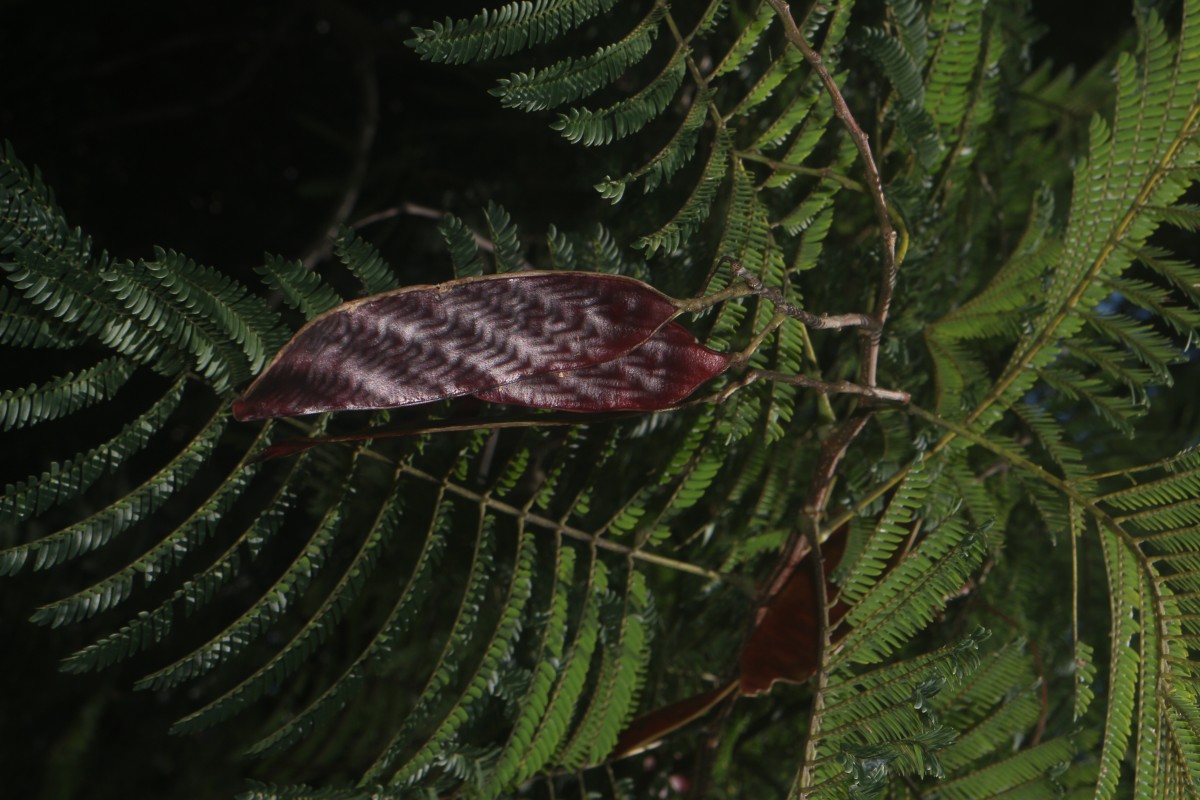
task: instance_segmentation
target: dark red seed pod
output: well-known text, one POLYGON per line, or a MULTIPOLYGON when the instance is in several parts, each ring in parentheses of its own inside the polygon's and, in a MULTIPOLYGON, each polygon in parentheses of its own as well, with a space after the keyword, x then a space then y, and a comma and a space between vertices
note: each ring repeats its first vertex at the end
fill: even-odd
POLYGON ((236 419, 247 420, 344 410, 394 408, 477 392, 553 371, 572 371, 613 360, 640 346, 679 311, 672 300, 643 282, 618 276, 575 272, 526 272, 459 280, 437 285, 410 287, 346 303, 310 321, 288 343, 232 407, 236 419))
POLYGON ((659 329, 652 337, 632 351, 604 363, 569 371, 549 372, 478 392, 476 396, 489 402, 571 412, 652 411, 670 407, 690 395, 699 385, 721 373, 728 365, 730 356, 704 347, 683 325, 671 322, 659 329))
MULTIPOLYGON (((820 665, 821 637, 821 611, 812 569, 807 561, 798 565, 782 589, 771 601, 745 645, 740 656, 741 673, 739 689, 742 695, 753 696, 768 692, 776 682, 803 683, 815 674, 820 665)), ((837 593, 830 576, 843 556, 849 526, 843 526, 834 532, 822 547, 826 595, 832 597, 837 593)), ((830 624, 840 621, 849 609, 840 600, 827 610, 830 624)), ((840 639, 847 631, 843 628, 833 634, 834 641, 840 639)))

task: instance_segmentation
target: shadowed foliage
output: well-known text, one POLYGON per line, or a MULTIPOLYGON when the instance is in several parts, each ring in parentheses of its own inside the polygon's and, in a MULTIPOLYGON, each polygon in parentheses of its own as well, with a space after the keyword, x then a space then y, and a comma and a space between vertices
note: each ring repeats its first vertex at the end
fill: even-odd
MULTIPOLYGON (((1200 452, 1194 405, 1200 297, 1193 184, 1200 173, 1200 1, 1134 3, 1124 36, 1090 72, 1059 66, 1032 50, 1041 32, 1027 1, 952 0, 824 3, 628 0, 528 0, 485 11, 350 11, 333 2, 280 16, 271 48, 288 47, 303 20, 364 45, 352 63, 362 108, 330 124, 298 113, 296 124, 338 144, 349 176, 308 186, 329 205, 294 252, 207 266, 212 251, 99 245, 60 206, 17 135, 0 147, 0 350, 9 368, 0 396, 4 491, 0 498, 0 572, 19 619, 9 703, 25 728, 51 650, 80 694, 25 786, 54 798, 242 793, 246 798, 665 796, 855 798, 1196 797, 1200 792, 1200 452), (475 126, 492 178, 479 175, 467 144, 438 156, 395 154, 379 132, 394 55, 490 108, 497 133, 475 126), (128 761, 154 775, 135 785, 92 779, 112 719, 149 737, 128 761), (405 158, 445 185, 426 206, 403 195, 405 158), (883 185, 873 186, 848 122, 848 108, 868 136, 883 185), (643 758, 618 758, 663 739, 643 758)), ((402 125, 426 129, 430 154, 454 105, 426 95, 402 125)))

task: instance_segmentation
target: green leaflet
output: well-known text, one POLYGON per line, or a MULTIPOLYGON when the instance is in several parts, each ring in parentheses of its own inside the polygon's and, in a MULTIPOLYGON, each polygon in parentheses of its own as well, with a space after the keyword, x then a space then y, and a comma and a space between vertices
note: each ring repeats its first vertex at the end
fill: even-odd
POLYGON ((64 349, 76 345, 70 335, 63 331, 57 329, 24 302, 21 297, 10 292, 6 286, 0 285, 0 343, 16 348, 45 348, 64 349))
POLYGON ((672 218, 656 231, 641 237, 634 246, 645 250, 648 257, 653 255, 660 249, 667 253, 672 253, 678 250, 684 239, 692 234, 707 219, 719 188, 729 169, 728 158, 732 143, 728 138, 718 135, 718 140, 710 155, 702 176, 692 193, 672 218))
POLYGON ((500 273, 517 271, 525 266, 525 261, 516 228, 512 223, 511 218, 506 209, 490 203, 485 213, 491 239, 495 248, 496 271, 500 273))

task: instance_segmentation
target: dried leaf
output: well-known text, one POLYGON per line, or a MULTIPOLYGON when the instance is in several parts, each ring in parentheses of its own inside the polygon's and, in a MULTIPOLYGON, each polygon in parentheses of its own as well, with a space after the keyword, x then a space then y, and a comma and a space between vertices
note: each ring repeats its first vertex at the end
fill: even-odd
POLYGON ((393 408, 469 394, 548 372, 576 370, 613 360, 644 343, 679 311, 672 300, 643 282, 618 276, 575 272, 527 272, 463 279, 432 286, 409 287, 344 304, 312 320, 297 333, 232 408, 236 419, 246 420, 344 410, 393 408))

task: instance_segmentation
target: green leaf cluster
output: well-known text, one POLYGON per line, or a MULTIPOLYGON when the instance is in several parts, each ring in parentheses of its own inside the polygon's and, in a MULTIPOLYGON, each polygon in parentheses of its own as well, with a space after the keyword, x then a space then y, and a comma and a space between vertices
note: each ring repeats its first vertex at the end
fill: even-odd
POLYGON ((1194 797, 1200 794, 1200 430, 1176 430, 1173 417, 1195 392, 1200 272, 1190 255, 1200 211, 1188 201, 1200 168, 1200 0, 1135 8, 1132 48, 1116 57, 1111 76, 1085 76, 1029 64, 1034 27, 1028 3, 946 0, 790 5, 839 96, 790 41, 775 3, 535 0, 418 27, 408 45, 423 58, 468 70, 503 57, 494 95, 510 114, 534 113, 549 129, 537 147, 591 147, 597 172, 581 179, 608 202, 604 223, 568 211, 539 241, 496 202, 443 215, 437 227, 448 257, 424 276, 429 283, 536 267, 633 275, 681 298, 734 287, 722 256, 734 257, 778 297, 816 314, 881 313, 880 191, 898 234, 896 289, 878 348, 878 386, 909 391, 912 405, 882 407, 769 379, 738 384, 749 369, 828 382, 858 380, 872 336, 809 328, 761 294, 742 293, 682 321, 711 347, 740 356, 705 401, 634 418, 511 428, 508 410, 470 408, 477 430, 360 440, 260 464, 255 455, 290 436, 334 434, 393 423, 462 421, 460 404, 240 425, 228 403, 302 324, 344 301, 402 285, 388 258, 357 229, 342 227, 319 268, 267 255, 250 284, 164 248, 148 259, 112 258, 69 224, 42 180, 6 142, 0 153, 0 344, 8 353, 71 354, 73 367, 0 387, 0 433, 51 438, 56 426, 106 415, 117 424, 59 448, 48 466, 10 477, 0 498, 0 574, 78 575, 78 589, 43 601, 32 622, 57 628, 96 619, 104 631, 63 660, 70 673, 149 663, 134 688, 199 698, 171 732, 186 735, 245 719, 264 770, 248 797, 376 797, 651 792, 655 777, 610 756, 634 715, 737 678, 737 653, 753 626, 758 594, 803 535, 846 536, 846 550, 820 603, 816 678, 722 706, 702 738, 684 730, 679 748, 708 747, 695 769, 713 795, 829 798, 1194 797), (822 444, 863 420, 819 506, 809 488, 829 457, 822 444), (868 134, 884 185, 871 188, 840 104, 846 101, 868 134), (1083 81, 1103 82, 1094 107, 1078 108, 1071 90, 1083 81), (1081 111, 1089 119, 1085 142, 1070 134, 1081 111), (298 777, 278 768, 283 756, 309 769, 298 777))

